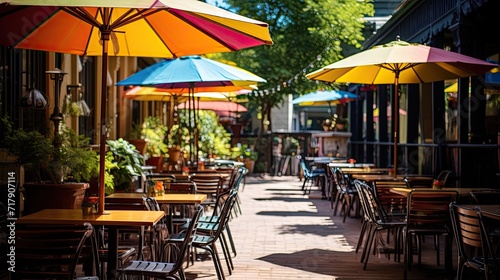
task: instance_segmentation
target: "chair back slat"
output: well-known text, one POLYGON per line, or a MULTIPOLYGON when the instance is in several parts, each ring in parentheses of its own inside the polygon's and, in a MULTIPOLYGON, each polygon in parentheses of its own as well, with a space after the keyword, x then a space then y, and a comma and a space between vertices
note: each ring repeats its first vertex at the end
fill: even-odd
POLYGON ((436 191, 417 189, 410 192, 407 203, 407 222, 410 227, 416 226, 417 227, 446 227, 450 226, 449 208, 449 204, 458 198, 458 193, 455 191, 436 191))
POLYGON ((172 182, 165 185, 164 186, 165 193, 174 194, 174 193, 183 194, 196 194, 197 192, 197 185, 196 183, 191 181, 192 182, 186 181, 188 182, 172 182))
POLYGON ((373 185, 374 191, 381 205, 387 213, 405 213, 407 204, 407 197, 403 196, 391 192, 391 188, 399 187, 400 188, 407 188, 407 183, 403 181, 374 181, 372 185, 373 185))
POLYGON ((74 279, 77 265, 85 262, 94 260, 95 271, 95 275, 99 275, 99 262, 97 252, 97 246, 93 228, 91 224, 87 223, 82 226, 48 225, 26 225, 20 224, 16 225, 16 262, 15 273, 11 273, 11 279, 45 279, 49 278, 58 279, 74 279))

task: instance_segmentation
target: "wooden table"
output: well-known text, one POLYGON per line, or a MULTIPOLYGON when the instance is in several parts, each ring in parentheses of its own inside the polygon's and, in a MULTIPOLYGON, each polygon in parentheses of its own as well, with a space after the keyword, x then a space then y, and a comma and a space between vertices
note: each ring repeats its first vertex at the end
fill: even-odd
MULTIPOLYGON (((165 194, 163 195, 154 197, 156 201, 160 204, 179 205, 197 205, 203 203, 207 198, 207 194, 165 194)), ((105 198, 105 201, 110 202, 130 203, 132 204, 143 203, 143 193, 113 193, 105 198)), ((173 232, 172 218, 170 214, 167 218, 167 225, 169 232, 173 232)), ((172 214, 172 206, 169 212, 172 214)))
POLYGON ((349 168, 362 168, 366 166, 373 167, 376 165, 372 163, 357 163, 339 162, 330 162, 326 165, 328 165, 328 167, 332 167, 349 168))
POLYGON ((359 174, 360 175, 379 175, 386 174, 389 172, 389 168, 372 168, 366 169, 364 168, 354 167, 352 168, 341 168, 342 172, 347 175, 359 174))
POLYGON ((103 214, 83 215, 81 209, 46 209, 20 218, 16 222, 20 224, 49 224, 72 225, 82 225, 86 222, 90 223, 94 226, 105 226, 109 227, 109 231, 108 236, 109 240, 108 247, 109 257, 107 267, 107 279, 116 279, 117 261, 118 235, 118 228, 135 226, 139 227, 148 226, 154 226, 166 214, 162 211, 120 210, 109 210, 105 212, 108 214, 103 214))
MULTIPOLYGON (((154 197, 157 202, 163 204, 199 204, 203 202, 207 199, 207 194, 165 194, 163 195, 154 197)), ((143 201, 143 193, 114 193, 106 197, 104 201, 113 202, 124 202, 139 203, 143 201)))
MULTIPOLYGON (((446 191, 455 191, 460 195, 466 195, 472 191, 490 190, 494 190, 490 188, 442 188, 439 190, 446 191)), ((390 192, 404 196, 408 196, 409 193, 416 189, 408 188, 392 188, 391 187, 390 192)), ((434 190, 435 189, 429 188, 421 188, 421 190, 430 191, 434 190)))
POLYGON ((225 180, 230 177, 231 174, 227 172, 211 171, 206 170, 208 171, 190 172, 189 174, 175 173, 167 172, 169 173, 154 173, 146 175, 150 178, 155 178, 155 177, 159 178, 171 175, 175 176, 176 181, 177 180, 181 180, 185 181, 190 180, 190 175, 197 174, 195 175, 199 177, 204 176, 211 176, 218 175, 222 177, 225 180))
POLYGON ((368 183, 370 183, 376 181, 400 181, 404 180, 405 176, 403 175, 397 175, 395 178, 393 175, 383 174, 352 174, 352 179, 356 179, 364 181, 368 183))
POLYGON ((491 218, 500 220, 500 205, 496 204, 498 205, 475 205, 478 206, 481 210, 482 214, 491 218))

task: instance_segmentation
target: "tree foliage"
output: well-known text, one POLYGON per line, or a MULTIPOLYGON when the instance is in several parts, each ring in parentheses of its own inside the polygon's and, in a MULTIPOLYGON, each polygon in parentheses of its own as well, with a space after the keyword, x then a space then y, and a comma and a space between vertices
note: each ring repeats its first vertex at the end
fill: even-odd
POLYGON ((266 79, 267 83, 249 96, 251 107, 258 108, 263 116, 262 121, 270 120, 271 108, 278 106, 288 94, 305 94, 320 88, 325 88, 325 85, 308 80, 304 75, 321 67, 339 60, 343 57, 343 51, 348 45, 359 49, 363 40, 362 32, 365 27, 362 17, 374 15, 372 0, 224 0, 224 7, 238 14, 268 23, 274 46, 260 46, 229 53, 225 53, 218 55, 223 59, 235 62, 238 66, 248 70, 266 79))

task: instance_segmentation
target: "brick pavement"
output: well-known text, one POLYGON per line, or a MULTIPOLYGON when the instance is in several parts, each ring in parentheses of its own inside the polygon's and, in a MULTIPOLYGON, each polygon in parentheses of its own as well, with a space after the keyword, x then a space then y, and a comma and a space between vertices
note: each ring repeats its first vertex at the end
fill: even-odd
MULTIPOLYGON (((300 279, 304 278, 317 279, 334 279, 333 267, 328 256, 332 251, 341 252, 352 252, 356 240, 347 240, 343 235, 343 229, 334 224, 331 218, 329 202, 319 199, 320 193, 313 190, 311 197, 302 195, 300 188, 302 184, 297 177, 250 177, 246 177, 246 184, 240 194, 242 202, 241 206, 243 213, 229 222, 237 248, 237 256, 233 258, 235 268, 232 275, 227 279, 300 279)), ((207 258, 203 261, 198 261, 186 270, 187 279, 217 279, 211 259, 207 258)), ((228 268, 222 259, 224 272, 228 275, 228 268)), ((355 226, 359 226, 358 220, 355 226)))
MULTIPOLYGON (((230 221, 230 226, 237 248, 237 256, 233 258, 235 268, 231 276, 223 259, 221 259, 226 278, 230 280, 271 279, 401 279, 403 274, 403 265, 388 259, 384 256, 370 256, 367 270, 363 271, 359 253, 354 252, 361 224, 358 218, 348 218, 344 224, 341 216, 333 216, 329 201, 320 199, 321 191, 313 189, 311 195, 303 195, 300 189, 302 184, 297 177, 266 177, 247 177, 244 189, 240 192, 243 214, 230 221)), ((211 259, 204 254, 201 262, 197 261, 185 270, 188 279, 217 279, 211 259)), ((409 275, 409 279, 443 279, 441 268, 430 265, 422 269, 413 268, 409 275)))

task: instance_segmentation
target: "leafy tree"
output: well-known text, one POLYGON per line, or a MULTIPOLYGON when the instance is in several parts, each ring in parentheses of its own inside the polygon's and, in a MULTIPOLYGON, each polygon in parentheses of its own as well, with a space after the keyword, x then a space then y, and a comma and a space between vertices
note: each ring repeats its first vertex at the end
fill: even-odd
POLYGON ((222 6, 241 15, 268 23, 274 46, 260 46, 229 53, 217 54, 218 58, 233 61, 239 66, 265 78, 267 83, 249 95, 250 108, 258 109, 261 114, 261 127, 268 123, 267 130, 273 130, 270 121, 271 108, 278 106, 288 94, 304 94, 327 86, 309 80, 305 77, 307 73, 343 58, 343 52, 348 45, 359 49, 364 38, 362 32, 366 25, 361 18, 374 14, 372 0, 226 0, 222 2, 216 1, 222 6))

